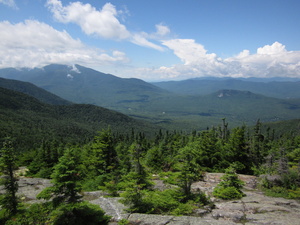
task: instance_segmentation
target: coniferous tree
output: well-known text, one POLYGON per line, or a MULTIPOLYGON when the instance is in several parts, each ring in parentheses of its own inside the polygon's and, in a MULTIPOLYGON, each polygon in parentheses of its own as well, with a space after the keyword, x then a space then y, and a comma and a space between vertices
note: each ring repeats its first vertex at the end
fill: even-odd
POLYGON ((185 200, 188 200, 191 196, 191 189, 192 183, 200 179, 202 175, 200 166, 197 162, 197 158, 199 157, 197 150, 194 145, 188 145, 181 149, 180 150, 178 157, 178 166, 179 174, 178 179, 179 187, 181 188, 184 195, 185 200))
POLYGON ((53 197, 53 204, 57 205, 63 202, 71 203, 75 203, 80 201, 81 196, 78 194, 82 189, 80 184, 81 178, 80 155, 77 149, 70 148, 65 151, 63 156, 59 159, 59 163, 54 167, 54 171, 51 176, 52 178, 53 186, 45 189, 38 195, 38 198, 51 199, 49 198, 53 197))
POLYGON ((235 163, 237 167, 238 164, 240 168, 236 168, 238 172, 243 173, 250 173, 251 163, 250 165, 249 149, 245 136, 245 128, 244 126, 242 127, 237 127, 233 129, 227 142, 225 143, 224 147, 227 161, 231 163, 235 163))
POLYGON ((223 199, 237 199, 241 198, 245 195, 244 194, 241 190, 244 184, 244 182, 238 178, 238 176, 234 167, 235 166, 231 166, 225 170, 225 175, 221 177, 221 181, 214 189, 212 194, 216 197, 223 199))
POLYGON ((17 195, 18 187, 17 179, 14 173, 14 171, 16 168, 16 159, 13 146, 12 147, 12 142, 11 138, 6 138, 6 139, 3 144, 3 148, 1 150, 0 166, 2 171, 5 176, 4 186, 6 192, 2 198, 0 203, 3 209, 4 209, 10 214, 8 215, 13 215, 17 213, 17 209, 19 203, 17 195))

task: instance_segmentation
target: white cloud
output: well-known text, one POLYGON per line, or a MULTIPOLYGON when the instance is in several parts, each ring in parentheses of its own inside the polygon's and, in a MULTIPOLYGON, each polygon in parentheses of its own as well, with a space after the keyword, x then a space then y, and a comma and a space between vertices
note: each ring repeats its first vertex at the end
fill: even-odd
POLYGON ((91 48, 85 45, 79 40, 74 39, 65 31, 59 31, 44 23, 33 20, 28 20, 23 23, 12 24, 8 21, 0 22, 0 30, 6 30, 0 37, 0 67, 38 67, 53 63, 70 64, 68 65, 79 64, 94 67, 96 64, 97 66, 128 62, 126 55, 124 53, 117 51, 112 52, 112 54, 107 54, 99 49, 91 48))
POLYGON ((130 37, 130 33, 123 24, 121 24, 117 18, 118 12, 115 7, 115 6, 110 3, 106 3, 101 10, 98 10, 94 7, 89 4, 84 4, 80 2, 75 2, 71 3, 67 6, 62 5, 61 1, 57 0, 48 0, 47 3, 48 8, 50 9, 54 16, 59 22, 68 23, 74 23, 80 26, 83 31, 84 32, 89 35, 97 35, 97 36, 109 39, 126 39, 130 37))
POLYGON ((156 30, 156 35, 160 37, 163 37, 169 34, 170 34, 170 30, 169 27, 166 26, 162 24, 157 24, 156 26, 157 32, 156 30))
POLYGON ((14 0, 0 0, 0 4, 1 3, 15 9, 19 9, 18 8, 14 0))
POLYGON ((142 33, 137 33, 132 35, 131 42, 137 45, 141 46, 155 49, 159 51, 163 51, 164 50, 163 47, 160 46, 149 41, 148 41, 147 37, 150 36, 144 32, 140 32, 142 33))
POLYGON ((152 42, 148 41, 151 40, 159 41, 164 38, 168 35, 170 34, 170 29, 166 26, 161 24, 157 24, 156 26, 155 24, 156 30, 156 32, 148 34, 149 33, 143 32, 132 34, 131 42, 137 45, 155 49, 159 51, 164 51, 165 49, 161 46, 152 42))
POLYGON ((205 50, 204 46, 195 42, 193 39, 172 39, 174 40, 163 41, 162 44, 173 50, 175 55, 181 59, 184 63, 186 65, 193 64, 204 63, 208 61, 214 61, 217 55, 213 54, 207 54, 207 50, 205 50))
POLYGON ((173 51, 176 56, 184 63, 168 67, 162 67, 146 72, 147 79, 186 79, 194 77, 207 76, 230 77, 274 77, 279 76, 296 77, 300 77, 300 51, 287 51, 284 45, 278 42, 258 48, 256 54, 250 54, 250 50, 244 50, 236 56, 224 59, 217 57, 217 55, 213 53, 208 53, 204 46, 196 42, 192 39, 172 39, 174 40, 162 41, 162 44, 166 46, 173 51))
POLYGON ((47 5, 56 20, 63 23, 74 23, 81 27, 83 32, 88 35, 95 35, 99 37, 109 39, 124 40, 129 41, 137 45, 144 47, 152 48, 163 52, 163 47, 148 40, 151 39, 158 40, 156 39, 161 38, 170 33, 169 27, 161 24, 156 25, 157 30, 155 34, 149 34, 145 32, 136 33, 128 31, 125 25, 121 24, 117 17, 130 13, 126 8, 124 12, 122 11, 117 11, 115 6, 110 3, 106 3, 101 10, 98 10, 94 7, 89 4, 84 4, 80 2, 74 2, 64 7, 60 0, 48 0, 46 5, 47 5))
POLYGON ((270 47, 270 45, 266 45, 263 47, 257 49, 257 54, 264 55, 270 55, 283 54, 287 52, 287 49, 286 51, 285 46, 278 42, 274 42, 270 47))

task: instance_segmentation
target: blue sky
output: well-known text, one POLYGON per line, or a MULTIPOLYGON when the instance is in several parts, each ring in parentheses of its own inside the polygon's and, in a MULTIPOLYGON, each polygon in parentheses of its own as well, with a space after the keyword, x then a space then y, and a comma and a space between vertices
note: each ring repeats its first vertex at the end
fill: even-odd
POLYGON ((71 65, 78 64, 121 77, 135 77, 148 81, 171 80, 180 80, 205 76, 232 77, 300 77, 300 0, 294 0, 154 0, 149 1, 133 0, 114 0, 110 1, 94 0, 87 1, 47 0, 0 0, 0 68, 11 67, 41 67, 51 63, 58 63, 71 65))

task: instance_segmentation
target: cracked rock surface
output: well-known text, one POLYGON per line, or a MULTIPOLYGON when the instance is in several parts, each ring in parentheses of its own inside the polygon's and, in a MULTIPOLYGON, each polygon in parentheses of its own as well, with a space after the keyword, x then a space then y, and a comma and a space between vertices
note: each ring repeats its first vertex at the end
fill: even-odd
MULTIPOLYGON (((215 204, 215 208, 211 210, 197 209, 197 216, 180 216, 141 214, 136 213, 130 214, 126 212, 126 207, 118 201, 121 198, 114 198, 106 197, 102 191, 86 192, 83 194, 84 198, 94 204, 98 205, 109 215, 113 217, 112 221, 109 225, 117 225, 117 221, 121 219, 127 219, 133 225, 221 225, 241 224, 252 225, 300 225, 300 202, 295 200, 270 197, 264 195, 255 188, 256 178, 252 176, 241 175, 246 184, 243 192, 247 195, 239 200, 224 201, 212 198, 215 204)), ((19 194, 25 202, 36 202, 36 195, 46 187, 51 185, 50 181, 46 179, 34 178, 19 178, 19 194)), ((220 180, 221 174, 215 174, 211 173, 206 175, 204 181, 194 183, 192 189, 199 189, 210 195, 213 189, 220 180)), ((3 187, 0 186, 0 193, 3 192, 3 187)), ((163 185, 158 181, 160 187, 163 185)))

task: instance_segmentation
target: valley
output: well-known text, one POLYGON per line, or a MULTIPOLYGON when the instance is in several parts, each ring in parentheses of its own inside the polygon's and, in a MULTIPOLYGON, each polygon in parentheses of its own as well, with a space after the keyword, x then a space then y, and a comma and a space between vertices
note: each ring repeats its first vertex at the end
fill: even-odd
POLYGON ((50 65, 40 69, 26 69, 16 70, 12 69, 0 69, 0 77, 14 79, 29 82, 54 94, 70 102, 81 104, 92 104, 123 113, 137 119, 142 119, 166 129, 188 131, 205 129, 209 127, 220 125, 222 119, 226 118, 232 127, 244 124, 253 126, 259 118, 261 122, 273 122, 293 119, 297 119, 300 114, 300 81, 271 81, 262 80, 250 81, 234 79, 204 79, 173 82, 149 83, 136 79, 126 79, 103 73, 78 65, 72 67, 64 65, 50 65))
MULTIPOLYGON (((172 224, 218 224, 229 223, 255 224, 274 223, 274 215, 280 224, 292 224, 299 219, 300 179, 299 167, 300 141, 300 98, 277 98, 239 89, 221 89, 203 95, 176 93, 137 79, 123 79, 79 66, 50 65, 40 69, 8 69, 0 71, 0 87, 0 138, 2 143, 0 158, 1 176, 0 200, 1 207, 0 223, 5 224, 62 224, 118 224, 123 225, 167 223, 172 224), (23 171, 15 174, 15 169, 21 166, 23 171)), ((286 88, 284 83, 280 90, 286 88)))

